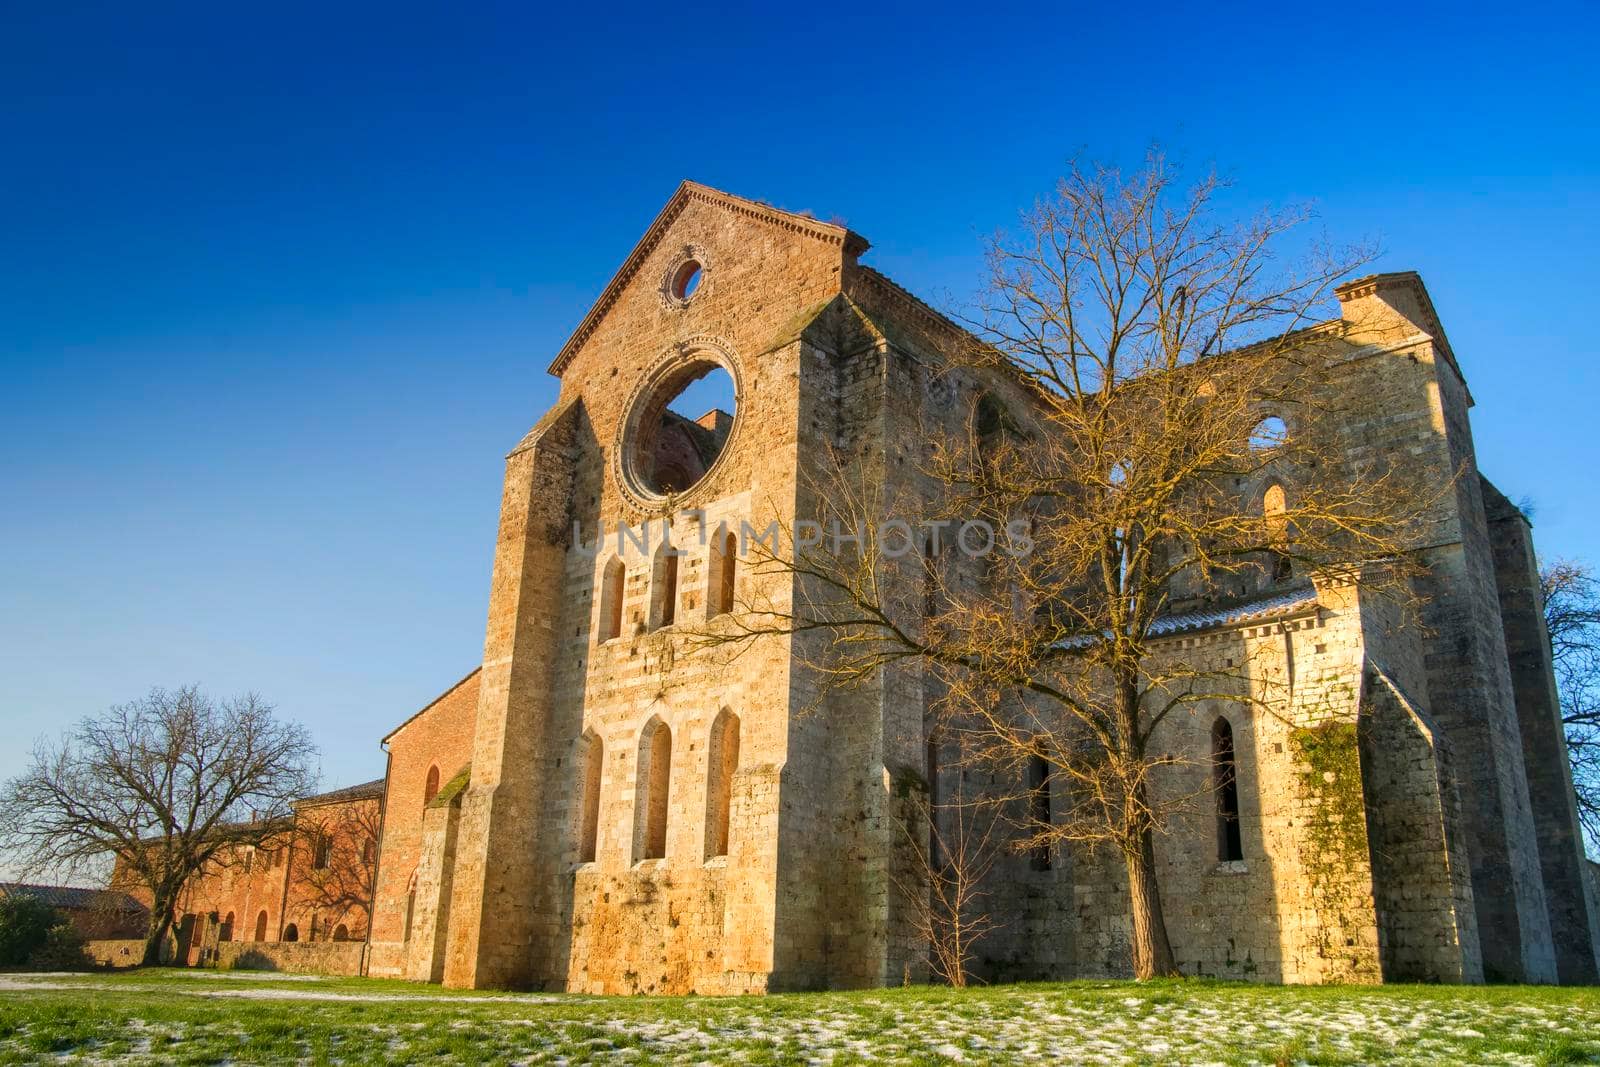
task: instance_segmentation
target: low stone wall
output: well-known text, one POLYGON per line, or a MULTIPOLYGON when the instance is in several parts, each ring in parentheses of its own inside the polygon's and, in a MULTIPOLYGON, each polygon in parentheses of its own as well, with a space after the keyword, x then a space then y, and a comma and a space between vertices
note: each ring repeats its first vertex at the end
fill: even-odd
POLYGON ((116 968, 138 966, 142 961, 145 945, 143 939, 97 939, 84 941, 82 945, 82 952, 87 962, 95 966, 116 968))
MULTIPOLYGON (((217 945, 215 965, 222 969, 260 970, 335 975, 359 975, 365 944, 359 941, 306 943, 252 942, 224 942, 217 945)), ((139 966, 143 956, 144 942, 139 939, 99 939, 82 942, 83 963, 90 966, 116 968, 139 966)), ((163 954, 163 961, 171 963, 170 942, 163 954)))
POLYGON ((407 943, 402 941, 369 942, 369 951, 367 973, 369 977, 385 977, 400 978, 405 976, 406 951, 407 943))
POLYGON ((249 942, 221 942, 217 947, 216 965, 222 969, 259 970, 332 975, 359 975, 365 946, 363 942, 249 942))

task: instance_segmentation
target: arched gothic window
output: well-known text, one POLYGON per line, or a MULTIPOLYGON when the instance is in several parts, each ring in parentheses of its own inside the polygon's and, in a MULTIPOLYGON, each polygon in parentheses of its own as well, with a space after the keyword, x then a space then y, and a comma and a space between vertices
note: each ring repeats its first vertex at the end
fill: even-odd
POLYGON ((974 429, 981 447, 992 443, 1005 427, 1005 412, 1000 403, 990 393, 985 393, 979 397, 974 410, 974 429))
POLYGON ((657 548, 652 564, 651 613, 651 629, 668 626, 675 621, 678 580, 678 554, 670 543, 664 539, 662 544, 657 548))
POLYGON ((1248 443, 1251 450, 1255 452, 1266 452, 1276 449, 1284 444, 1288 437, 1288 427, 1282 418, 1274 415, 1265 417, 1253 428, 1248 443))
POLYGON ((423 802, 425 806, 432 801, 439 791, 440 785, 440 776, 438 767, 435 765, 430 767, 426 777, 423 802))
POLYGON ((582 786, 583 803, 579 831, 579 862, 592 862, 596 859, 604 747, 599 737, 591 731, 585 735, 582 786))
POLYGON ((937 559, 930 540, 923 545, 922 556, 923 614, 925 618, 932 618, 938 611, 938 594, 936 573, 937 559))
MULTIPOLYGON (((1036 833, 1052 824, 1052 801, 1049 763, 1041 756, 1030 756, 1028 771, 1028 784, 1032 809, 1031 814, 1036 833)), ((1043 871, 1051 869, 1052 863, 1050 844, 1042 844, 1031 850, 1030 863, 1033 870, 1043 871)))
POLYGON ((707 858, 727 855, 729 850, 731 802, 733 781, 738 766, 740 742, 740 723, 738 717, 728 709, 723 709, 712 724, 707 751, 708 768, 705 854, 707 858))
POLYGON ((1274 483, 1264 492, 1262 505, 1268 542, 1270 546, 1269 566, 1272 579, 1277 582, 1289 578, 1292 572, 1291 560, 1286 550, 1288 546, 1287 504, 1285 491, 1280 484, 1274 483))
POLYGON ((635 860, 665 858, 667 837, 668 807, 670 788, 672 741, 670 727, 653 716, 640 735, 636 784, 635 838, 635 860))
POLYGON ((1212 726, 1213 776, 1216 810, 1218 860, 1223 862, 1238 861, 1243 859, 1237 780, 1237 768, 1233 732, 1227 719, 1219 717, 1212 726))
POLYGON ((623 604, 626 575, 626 568, 620 557, 614 557, 607 562, 603 571, 600 594, 599 640, 603 642, 620 636, 622 631, 623 604))
POLYGON ((737 557, 737 536, 731 531, 721 531, 713 547, 713 568, 711 580, 713 587, 708 593, 712 616, 733 611, 734 603, 737 557))
POLYGON ((942 797, 940 786, 940 739, 937 732, 929 732, 925 748, 925 772, 927 784, 928 814, 928 834, 927 857, 929 870, 938 870, 944 865, 938 823, 942 797))

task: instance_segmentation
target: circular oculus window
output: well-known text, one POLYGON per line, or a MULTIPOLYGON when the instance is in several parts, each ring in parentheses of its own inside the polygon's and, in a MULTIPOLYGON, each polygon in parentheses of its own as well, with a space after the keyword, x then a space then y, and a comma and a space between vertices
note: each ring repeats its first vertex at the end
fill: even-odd
POLYGON ((705 482, 727 451, 736 424, 739 389, 737 367, 721 346, 689 345, 661 363, 635 393, 617 450, 622 483, 641 504, 656 504, 670 497, 679 497, 705 482))
POLYGON ((706 258, 704 250, 696 246, 687 246, 667 269, 661 284, 661 296, 667 307, 680 308, 686 306, 699 290, 706 274, 706 258))

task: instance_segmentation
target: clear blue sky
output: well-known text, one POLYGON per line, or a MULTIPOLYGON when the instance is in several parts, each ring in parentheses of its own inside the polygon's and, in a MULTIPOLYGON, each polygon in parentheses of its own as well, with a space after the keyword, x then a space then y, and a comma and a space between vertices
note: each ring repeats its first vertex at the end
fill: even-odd
POLYGON ((476 664, 481 647, 503 457, 555 396, 545 366, 680 178, 845 220, 875 243, 866 260, 930 299, 968 294, 979 276, 979 240, 1049 185, 1072 151, 1132 160, 1152 138, 1237 175, 1239 206, 1313 198, 1333 236, 1382 239, 1384 268, 1422 271, 1478 399, 1475 428, 1482 468, 1514 498, 1534 498, 1544 552, 1600 560, 1593 485, 1600 386, 1593 321, 1600 198, 1595 6, 1504 8, 1484 18, 1460 4, 1377 8, 1106 5, 1049 18, 996 5, 914 6, 880 17, 822 7, 552 6, 137 5, 9 4, 0 46, 0 776, 15 773, 32 738, 158 684, 200 683, 221 694, 254 688, 315 731, 330 787, 382 774, 378 737, 476 664))

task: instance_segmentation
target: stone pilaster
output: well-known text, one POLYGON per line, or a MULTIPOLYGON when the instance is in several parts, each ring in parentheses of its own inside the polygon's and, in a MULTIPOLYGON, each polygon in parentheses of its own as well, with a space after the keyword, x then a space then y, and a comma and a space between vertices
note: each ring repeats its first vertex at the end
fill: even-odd
POLYGON ((545 817, 550 756, 546 727, 552 696, 551 678, 558 646, 553 591, 561 589, 568 526, 571 467, 569 436, 576 421, 576 404, 553 411, 508 458, 489 607, 470 786, 463 801, 444 976, 446 985, 478 988, 540 986, 565 979, 564 929, 552 886, 557 855, 551 841, 565 828, 545 817))
POLYGON ((1501 614, 1540 862, 1559 979, 1563 983, 1593 984, 1600 976, 1596 947, 1600 939, 1600 915, 1591 881, 1585 875, 1585 854, 1554 674, 1549 637, 1544 620, 1537 562, 1528 519, 1486 480, 1482 485, 1489 520, 1501 614))

